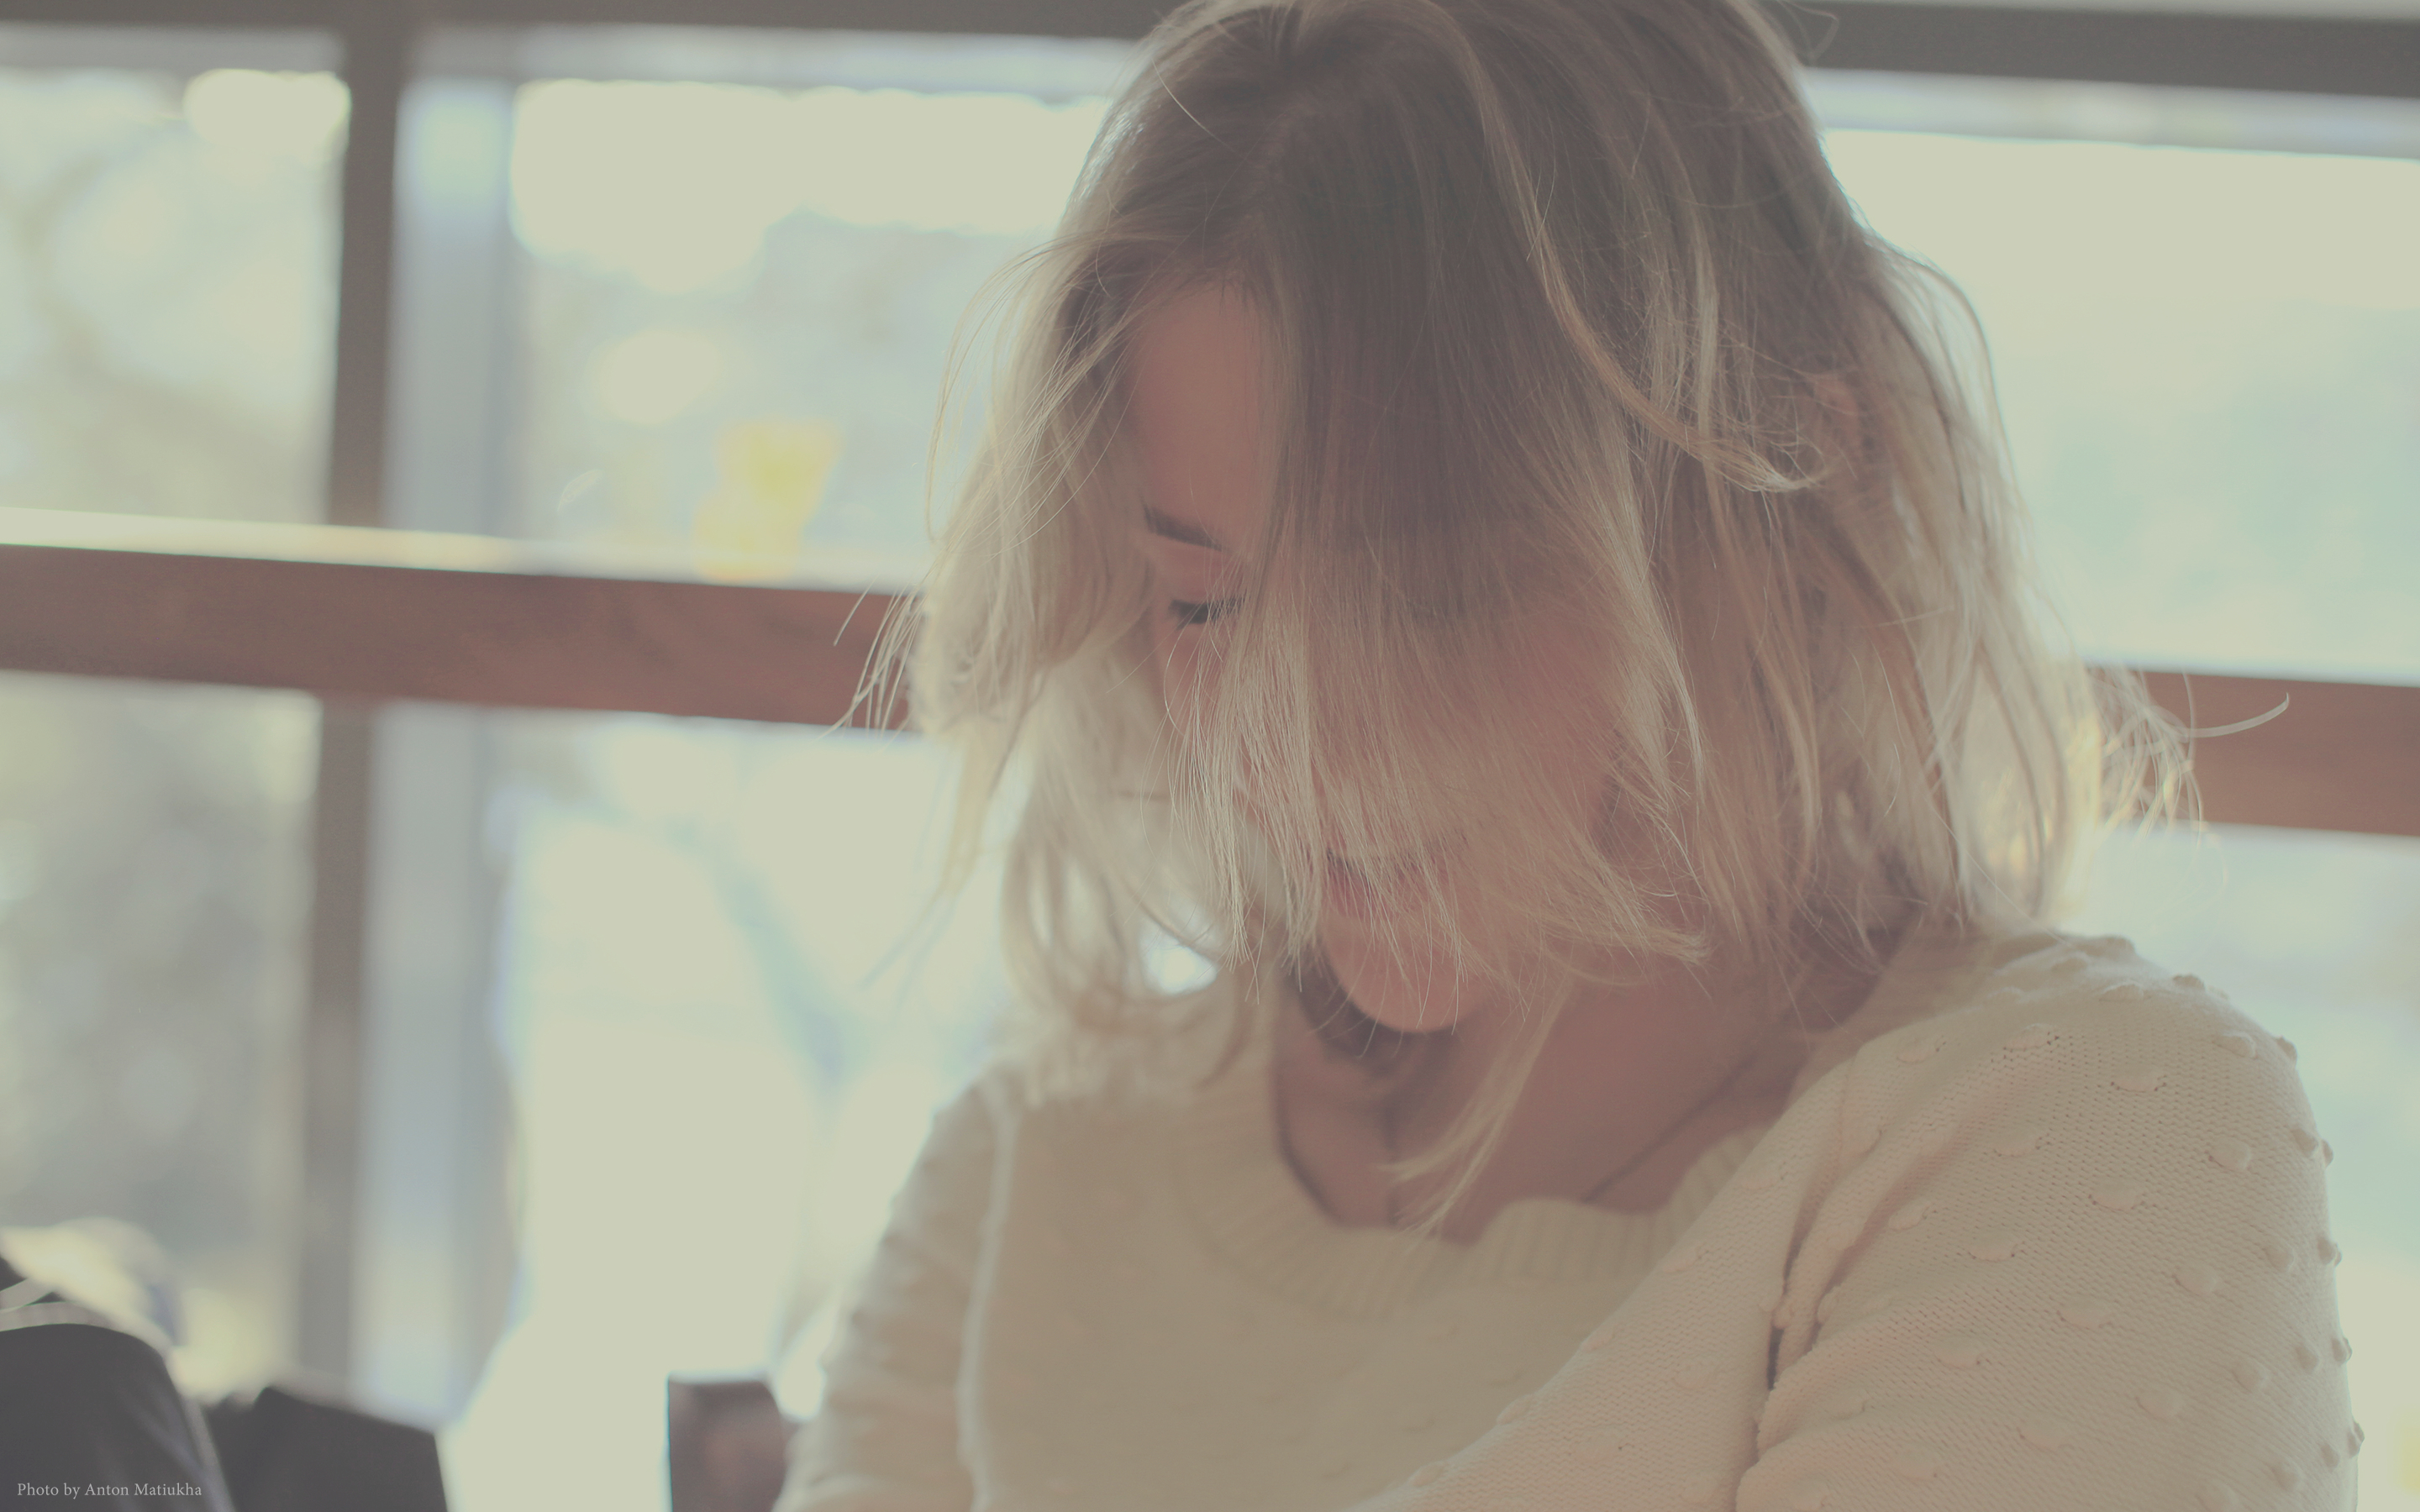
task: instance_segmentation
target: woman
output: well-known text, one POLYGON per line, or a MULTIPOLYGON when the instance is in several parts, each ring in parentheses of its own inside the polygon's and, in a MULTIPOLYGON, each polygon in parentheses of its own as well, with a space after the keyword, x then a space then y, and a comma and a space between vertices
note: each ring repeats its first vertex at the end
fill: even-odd
POLYGON ((2028 599, 2019 518, 1951 291, 1869 236, 1825 169, 1786 46, 1748 0, 1284 0, 1188 6, 1156 33, 1049 249, 978 472, 941 548, 914 662, 923 725, 967 753, 960 859, 1007 813, 1005 939, 1020 1011, 995 1068, 941 1115, 832 1355, 826 1406, 797 1442, 784 1508, 2349 1506, 2352 1452, 2316 1137, 2283 1042, 2117 942, 2043 933, 2078 847, 2114 811, 2175 787, 2172 736, 2129 684, 2099 685, 2045 647, 2028 599), (1207 989, 1164 992, 1149 964, 1170 935, 1216 964, 1207 989))

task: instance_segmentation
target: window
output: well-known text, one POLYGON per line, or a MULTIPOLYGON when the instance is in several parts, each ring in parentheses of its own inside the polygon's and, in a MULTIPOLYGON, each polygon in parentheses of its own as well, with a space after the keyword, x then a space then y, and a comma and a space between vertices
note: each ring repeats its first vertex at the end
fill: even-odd
MULTIPOLYGON (((187 1287, 182 1373, 197 1390, 224 1390, 290 1359, 301 1178, 294 1147, 309 874, 308 821, 318 711, 301 694, 79 682, 0 673, 0 1224, 33 1227, 96 1213, 135 1223, 162 1245, 187 1287)), ((336 178, 348 100, 328 34, 113 30, 0 25, 0 506, 297 521, 318 516, 333 344, 336 178)))
POLYGON ((10 506, 297 521, 318 518, 334 336, 337 162, 344 142, 348 92, 334 73, 334 39, 316 33, 254 34, 238 40, 189 30, 131 32, 11 25, 0 29, 0 129, 11 144, 0 185, 0 486, 10 506))
MULTIPOLYGON (((986 1012, 1001 1000, 992 909, 979 886, 966 905, 916 928, 930 886, 945 775, 926 747, 887 735, 644 716, 483 715, 502 754, 494 835, 509 860, 496 996, 515 1090, 521 1197, 515 1319, 446 1442, 455 1504, 466 1509, 564 1499, 600 1508, 660 1505, 666 1375, 784 1375, 783 1396, 794 1413, 812 1406, 827 1311, 875 1236, 938 1103, 975 1068, 986 1012)), ((401 1355, 414 1330, 365 1340, 369 1365, 401 1355)))
MULTIPOLYGON (((828 1308, 873 1237, 936 1104, 975 1064, 984 1013, 1001 998, 990 907, 977 897, 909 937, 932 884, 942 779, 931 752, 905 737, 643 717, 423 712, 414 717, 465 753, 451 824, 484 829, 498 884, 491 1011, 507 1050, 521 1194, 512 1322, 492 1358, 476 1330, 442 1357, 427 1344, 449 1304, 396 1242, 370 1242, 359 1369, 388 1398, 449 1423, 449 1477, 460 1506, 658 1504, 666 1374, 783 1374, 790 1409, 811 1407, 828 1308), (671 1286, 685 1301, 659 1319, 628 1302, 671 1286)), ((656 559, 728 581, 851 572, 904 589, 922 568, 933 413, 963 315, 988 280, 1056 222, 1128 46, 1109 41, 603 29, 436 35, 405 102, 399 180, 402 298, 397 520, 656 559)))
POLYGON ((187 1286, 183 1374, 196 1390, 226 1390, 290 1359, 299 1171, 293 1139, 308 876, 307 816, 318 712, 304 696, 196 687, 123 686, 0 673, 0 1220, 23 1227, 98 1214, 135 1224, 158 1242, 187 1286))
POLYGON ((1826 73, 1814 85, 1836 170, 1879 232, 1954 276, 1987 331, 2018 477, 2033 508, 2055 597, 2088 656, 2130 665, 2420 682, 2420 513, 2410 506, 2420 494, 2420 264, 2407 254, 2420 245, 2420 101, 2358 100, 2116 85, 1826 73))

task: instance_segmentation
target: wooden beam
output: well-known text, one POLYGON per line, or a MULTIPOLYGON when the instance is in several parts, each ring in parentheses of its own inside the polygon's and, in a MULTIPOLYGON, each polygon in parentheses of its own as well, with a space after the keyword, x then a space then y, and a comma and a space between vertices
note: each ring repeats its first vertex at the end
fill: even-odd
POLYGON ((2420 687, 2149 671, 2143 674, 2151 695, 2193 729, 2216 732, 2280 711, 2253 728, 2195 740, 2194 764, 2204 818, 2209 822, 2420 837, 2420 687))
MULTIPOLYGON (((1817 65, 1827 68, 2401 98, 2420 97, 2420 23, 2409 17, 2229 13, 2094 5, 2004 6, 1923 0, 1829 0, 1823 4, 1776 4, 1776 12, 1817 65)), ((429 0, 432 20, 453 25, 640 24, 1140 38, 1172 6, 1171 0, 429 0)), ((0 21, 73 25, 342 27, 349 0, 0 0, 0 21)))
POLYGON ((1821 68, 2410 99, 2420 95, 2420 23, 2410 18, 2231 14, 2064 5, 2035 8, 1913 0, 1824 0, 1820 4, 1777 5, 1775 11, 1811 64, 1821 68))
MULTIPOLYGON (((298 689, 339 700, 427 700, 497 706, 630 711, 799 723, 844 723, 892 594, 860 590, 777 587, 343 561, 189 554, 46 545, 0 545, 0 666, 29 671, 298 689)), ((903 715, 893 709, 855 721, 896 728, 903 715)))
MULTIPOLYGON (((829 553, 785 564, 662 552, 604 552, 469 536, 0 510, 0 667, 29 671, 300 689, 343 700, 424 700, 504 707, 621 710, 782 722, 902 727, 905 708, 851 709, 885 616, 909 610, 912 563, 829 553), (701 569, 730 578, 743 571, 787 573, 776 583, 697 580, 701 569)), ((2197 739, 2195 764, 2207 821, 2420 837, 2420 687, 2155 671, 2145 674, 2153 696, 2195 728, 2211 732, 2286 707, 2256 728, 2197 739)))
MULTIPOLYGON (((1175 0, 428 0, 427 17, 440 24, 482 25, 554 24, 659 24, 1116 38, 1141 38, 1175 0)), ((343 28, 360 0, 0 0, 0 21, 80 26, 343 28)))

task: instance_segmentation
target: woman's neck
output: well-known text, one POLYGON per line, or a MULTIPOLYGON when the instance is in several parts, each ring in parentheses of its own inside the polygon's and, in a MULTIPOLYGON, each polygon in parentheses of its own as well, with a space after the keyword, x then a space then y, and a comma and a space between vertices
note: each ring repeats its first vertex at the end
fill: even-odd
MULTIPOLYGON (((1819 971, 1794 985, 1761 980, 1749 974, 1694 972, 1677 963, 1658 962, 1621 985, 1597 988, 1571 1004, 1552 1026, 1497 1146, 1439 1228, 1446 1238, 1471 1242, 1507 1202, 1550 1196, 1626 1211, 1659 1210, 1703 1151, 1732 1133, 1777 1119, 1801 1055, 1801 1036, 1777 1032, 1786 1010, 1801 1022, 1836 1022, 1870 992, 1873 969, 1819 971)), ((1477 1098, 1495 1057, 1516 1053, 1525 1027, 1515 1004, 1469 1016, 1449 1033, 1411 1037, 1385 1063, 1353 1061, 1311 1031, 1310 1014, 1335 1011, 1335 1003, 1306 1003, 1280 1025, 1275 1088, 1281 1137, 1296 1173, 1334 1219, 1355 1227, 1400 1226, 1452 1183, 1450 1168, 1390 1184, 1381 1166, 1435 1145, 1477 1098)))

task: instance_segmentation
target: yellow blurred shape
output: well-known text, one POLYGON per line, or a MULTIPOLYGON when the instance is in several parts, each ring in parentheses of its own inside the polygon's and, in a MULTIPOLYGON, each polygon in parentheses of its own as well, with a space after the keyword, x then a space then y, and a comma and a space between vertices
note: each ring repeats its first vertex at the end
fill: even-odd
POLYGON ((2420 1492, 2420 1410, 2407 1409, 2399 1414, 2397 1427, 2396 1459, 2397 1478, 2399 1489, 2420 1492))
POLYGON ((787 421, 763 420, 732 424, 716 440, 719 486, 700 503, 693 521, 691 542, 702 576, 732 580, 781 577, 790 570, 800 550, 802 532, 820 502, 829 475, 843 448, 840 427, 822 420, 787 421))

